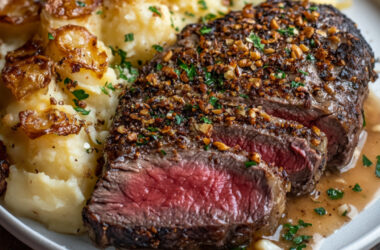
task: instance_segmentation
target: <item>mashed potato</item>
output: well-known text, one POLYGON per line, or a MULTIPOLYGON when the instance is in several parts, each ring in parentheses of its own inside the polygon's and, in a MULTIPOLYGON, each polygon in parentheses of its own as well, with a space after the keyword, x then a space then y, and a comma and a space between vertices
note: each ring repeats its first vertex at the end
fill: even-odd
MULTIPOLYGON (((227 12, 231 9, 241 9, 245 3, 257 3, 257 0, 234 0, 232 5, 226 0, 112 0, 105 0, 101 6, 90 0, 82 1, 79 7, 76 1, 63 1, 49 0, 41 12, 39 21, 33 19, 33 25, 26 23, 0 23, 0 30, 13 32, 0 32, 0 70, 4 67, 6 53, 19 47, 29 39, 33 39, 33 45, 40 49, 32 50, 25 48, 14 52, 14 58, 9 58, 2 74, 2 82, 0 86, 0 139, 7 147, 7 152, 12 164, 8 180, 8 188, 4 198, 6 206, 18 215, 36 219, 55 231, 75 234, 83 231, 81 212, 94 187, 101 164, 97 161, 102 156, 102 148, 112 121, 121 89, 133 82, 138 70, 134 68, 153 57, 159 47, 175 43, 176 35, 186 24, 197 21, 202 17, 213 18, 227 12), (25 73, 23 77, 16 75, 14 70, 25 73)), ((0 5, 0 14, 5 15, 6 9, 0 5)), ((39 10, 34 6, 34 12, 39 10)))

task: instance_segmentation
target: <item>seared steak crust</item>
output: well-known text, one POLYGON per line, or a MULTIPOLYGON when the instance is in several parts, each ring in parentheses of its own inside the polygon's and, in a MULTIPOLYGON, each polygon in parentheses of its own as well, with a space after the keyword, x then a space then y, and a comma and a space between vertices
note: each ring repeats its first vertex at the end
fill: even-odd
POLYGON ((2 141, 0 141, 0 197, 6 190, 7 185, 6 180, 7 176, 8 178, 9 172, 9 165, 8 157, 6 152, 6 148, 2 141))
POLYGON ((252 239, 253 233, 259 230, 267 231, 273 229, 285 208, 285 191, 284 182, 263 163, 247 168, 244 164, 248 159, 243 156, 238 156, 231 153, 221 154, 215 151, 194 150, 181 152, 177 155, 170 153, 164 159, 158 154, 154 154, 135 160, 131 160, 121 163, 111 171, 107 171, 103 178, 99 181, 92 197, 84 211, 84 223, 89 227, 91 238, 100 246, 104 247, 110 245, 121 248, 197 249, 203 247, 211 246, 215 249, 226 249, 248 243, 252 239), (230 197, 227 184, 238 180, 246 181, 241 190, 237 192, 235 184, 230 197), (183 175, 174 179, 156 175, 157 171, 161 173, 175 173, 178 169, 188 176, 184 179, 183 175), (175 182, 174 190, 165 190, 165 199, 161 200, 161 184, 175 182), (217 177, 203 180, 215 171, 231 176, 220 183, 217 177), (199 178, 198 168, 207 174, 199 178), (148 176, 152 182, 144 183, 144 175, 148 176), (198 194, 198 200, 193 199, 193 193, 198 194), (195 182, 186 187, 193 177, 195 182), (189 206, 185 205, 187 200, 191 200, 189 206), (169 201, 174 197, 174 205, 169 201), (154 206, 157 199, 160 205, 154 206), (146 209, 144 204, 148 204, 146 209), (217 206, 222 203, 222 207, 217 206), (184 188, 185 192, 181 193, 184 188))

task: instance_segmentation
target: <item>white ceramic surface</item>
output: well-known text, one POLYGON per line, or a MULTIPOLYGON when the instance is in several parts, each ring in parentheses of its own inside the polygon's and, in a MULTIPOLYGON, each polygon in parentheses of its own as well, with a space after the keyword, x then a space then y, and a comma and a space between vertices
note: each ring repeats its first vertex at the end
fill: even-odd
MULTIPOLYGON (((35 249, 41 250, 48 249, 60 250, 67 249, 84 249, 94 250, 96 249, 91 243, 87 236, 73 236, 60 234, 50 231, 40 224, 31 220, 23 218, 17 218, 4 208, 0 200, 0 224, 26 244, 35 249)), ((362 212, 349 223, 340 229, 323 241, 319 248, 323 250, 335 250, 339 249, 350 250, 368 249, 380 242, 380 193, 377 198, 362 212)), ((357 23, 363 34, 374 50, 377 57, 380 57, 380 0, 354 0, 354 4, 351 8, 343 11, 357 23)), ((380 97, 380 79, 374 84, 370 88, 380 97)), ((380 71, 380 64, 375 67, 380 71)))

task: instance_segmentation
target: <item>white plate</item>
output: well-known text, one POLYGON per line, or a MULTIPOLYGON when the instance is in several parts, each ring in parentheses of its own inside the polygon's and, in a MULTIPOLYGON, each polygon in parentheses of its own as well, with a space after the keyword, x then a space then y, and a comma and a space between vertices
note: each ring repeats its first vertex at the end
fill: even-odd
MULTIPOLYGON (((23 218, 17 218, 5 209, 0 201, 0 224, 10 232, 26 244, 35 249, 55 249, 59 250, 64 249, 96 249, 86 236, 73 236, 56 233, 48 230, 40 224, 34 221, 23 218)), ((327 250, 348 249, 346 250, 368 249, 380 242, 380 196, 374 201, 360 214, 353 220, 322 242, 320 249, 327 250)), ((354 0, 354 6, 344 12, 357 23, 363 34, 374 50, 377 57, 380 57, 380 0, 354 0)), ((371 88, 380 98, 380 79, 375 85, 371 84, 371 88)), ((379 64, 376 69, 380 69, 379 64)))

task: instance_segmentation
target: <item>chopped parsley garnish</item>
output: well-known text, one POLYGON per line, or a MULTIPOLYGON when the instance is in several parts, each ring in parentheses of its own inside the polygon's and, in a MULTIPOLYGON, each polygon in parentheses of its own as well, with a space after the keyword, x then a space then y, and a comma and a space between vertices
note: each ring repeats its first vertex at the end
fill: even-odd
POLYGON ((286 73, 284 71, 278 70, 276 74, 275 75, 276 78, 279 79, 285 79, 286 77, 286 73))
POLYGON ((103 13, 103 11, 101 10, 99 10, 95 13, 98 15, 102 15, 103 13))
POLYGON ((164 156, 168 154, 163 150, 160 150, 160 153, 164 156))
POLYGON ((85 7, 86 5, 84 2, 80 1, 76 1, 76 5, 80 7, 85 7))
POLYGON ((138 75, 138 70, 132 66, 131 62, 126 61, 127 56, 127 52, 124 51, 120 49, 116 50, 111 46, 109 46, 114 56, 119 55, 120 59, 120 64, 116 65, 113 65, 113 69, 114 67, 118 72, 118 77, 130 83, 132 83, 137 79, 138 75))
POLYGON ((209 102, 214 108, 219 109, 223 106, 219 103, 219 99, 213 96, 211 97, 210 98, 209 102))
POLYGON ((363 154, 362 158, 363 166, 368 167, 372 166, 373 162, 372 164, 372 161, 371 161, 363 154))
POLYGON ((363 126, 364 129, 366 126, 366 119, 364 110, 362 110, 363 126))
POLYGON ((322 215, 321 216, 326 214, 327 213, 325 209, 326 208, 320 207, 319 208, 315 208, 314 210, 318 215, 322 215))
POLYGON ((200 33, 203 35, 207 34, 211 32, 212 32, 212 28, 208 28, 207 26, 203 26, 200 30, 200 33))
POLYGON ((298 73, 299 71, 302 75, 307 76, 309 75, 309 73, 302 70, 298 70, 298 73))
POLYGON ((361 192, 362 190, 361 186, 357 183, 356 183, 354 187, 351 189, 355 192, 361 192))
POLYGON ((86 115, 90 114, 91 111, 89 110, 85 110, 84 108, 78 107, 74 107, 74 110, 77 111, 77 112, 83 114, 81 115, 86 115))
POLYGON ((208 124, 212 124, 212 122, 208 117, 204 116, 199 119, 204 123, 208 124))
POLYGON ((139 134, 137 138, 137 140, 136 145, 139 146, 145 145, 149 142, 148 140, 144 135, 140 134, 139 134))
POLYGON ((185 15, 191 17, 195 17, 195 14, 191 13, 192 12, 185 11, 185 15))
POLYGON ((239 96, 245 99, 249 98, 249 96, 245 94, 240 94, 239 96))
POLYGON ((103 87, 100 87, 101 90, 104 94, 109 95, 109 93, 107 89, 114 91, 115 91, 115 87, 111 84, 113 83, 106 82, 103 87))
POLYGON ((306 58, 309 62, 310 61, 314 62, 316 60, 314 56, 312 54, 308 54, 306 58))
POLYGON ((290 55, 291 54, 291 50, 288 48, 286 48, 284 49, 287 54, 290 55))
POLYGON ((375 173, 378 178, 380 178, 380 156, 375 157, 377 158, 376 169, 375 168, 375 173))
POLYGON ((135 40, 134 39, 134 33, 127 33, 129 34, 125 34, 125 40, 123 41, 128 42, 135 40))
POLYGON ((178 115, 176 115, 175 118, 176 124, 179 125, 183 122, 184 118, 182 116, 178 115))
POLYGON ((196 75, 196 69, 194 65, 193 64, 189 65, 188 65, 181 60, 178 60, 178 64, 181 69, 184 70, 189 78, 189 80, 193 80, 196 75))
POLYGON ((265 46, 265 45, 261 43, 261 39, 256 34, 252 33, 245 39, 249 42, 252 43, 253 43, 254 47, 255 47, 260 50, 263 50, 265 46))
POLYGON ((157 70, 160 71, 162 70, 163 66, 162 64, 158 63, 156 67, 157 70))
POLYGON ((340 190, 331 188, 326 191, 326 192, 328 196, 331 200, 337 200, 343 198, 344 192, 340 190))
POLYGON ((245 246, 241 246, 233 248, 230 250, 247 250, 247 247, 245 246))
POLYGON ((154 6, 150 6, 149 9, 150 11, 156 14, 161 17, 162 15, 160 11, 154 6))
POLYGON ((211 13, 207 14, 206 16, 202 17, 202 22, 205 23, 208 21, 215 19, 217 16, 215 14, 211 13))
POLYGON ((64 80, 64 84, 66 85, 72 82, 73 81, 69 78, 67 76, 64 80))
POLYGON ((205 151, 209 150, 209 149, 211 145, 212 144, 209 144, 204 146, 204 150, 207 150, 205 151))
POLYGON ((311 240, 311 236, 305 235, 296 235, 299 230, 306 227, 312 226, 313 225, 309 223, 305 223, 303 220, 299 220, 298 225, 293 225, 288 223, 283 225, 287 230, 282 236, 283 238, 284 239, 293 243, 292 247, 290 249, 298 250, 299 249, 306 248, 305 242, 306 244, 310 238, 311 240))
POLYGON ((346 209, 342 214, 342 216, 346 216, 348 212, 346 209))
POLYGON ((289 27, 285 29, 278 29, 277 31, 282 35, 290 36, 294 35, 294 32, 295 28, 291 27, 289 27))
POLYGON ((203 10, 207 10, 208 9, 207 4, 205 1, 206 0, 199 0, 198 3, 200 5, 200 9, 203 10))
POLYGON ((48 33, 48 38, 49 40, 53 40, 56 38, 50 33, 48 33))
POLYGON ((249 161, 245 162, 245 167, 248 168, 253 167, 251 166, 256 166, 257 164, 257 162, 253 161, 249 161))
POLYGON ((318 9, 318 7, 317 6, 313 6, 311 7, 307 10, 313 11, 317 11, 318 9))
POLYGON ((293 81, 291 83, 291 88, 297 88, 301 86, 304 86, 304 83, 293 81))
POLYGON ((79 100, 83 100, 88 98, 89 96, 84 90, 81 89, 77 90, 76 90, 71 93, 79 100))
POLYGON ((158 52, 163 52, 163 47, 157 44, 153 45, 152 48, 156 50, 158 52))

